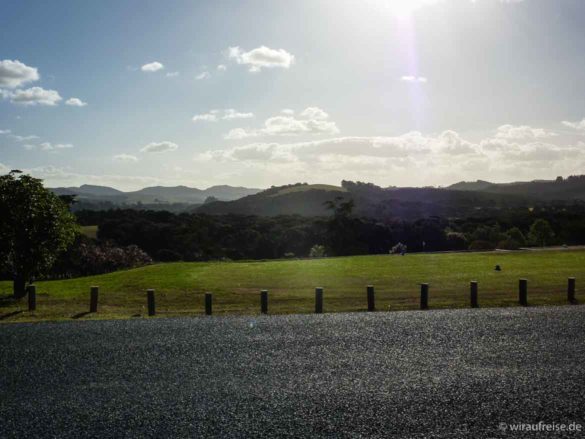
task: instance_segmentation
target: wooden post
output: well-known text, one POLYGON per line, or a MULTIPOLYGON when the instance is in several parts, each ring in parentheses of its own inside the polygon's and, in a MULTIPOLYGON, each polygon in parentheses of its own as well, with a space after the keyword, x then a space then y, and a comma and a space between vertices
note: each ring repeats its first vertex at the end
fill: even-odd
POLYGON ((154 293, 155 293, 154 289, 148 289, 147 292, 148 312, 149 317, 150 316, 154 316, 155 314, 155 297, 154 293))
POLYGON ((478 282, 476 281, 471 281, 470 284, 470 297, 471 307, 476 309, 479 305, 478 304, 478 282))
POLYGON ((208 315, 212 315, 212 294, 213 293, 207 292, 205 294, 205 314, 208 315))
POLYGON ((367 301, 368 311, 371 312, 375 311, 375 295, 374 286, 372 285, 368 285, 367 288, 367 301))
POLYGON ((576 281, 574 277, 570 277, 569 279, 568 277, 568 284, 567 295, 569 303, 575 303, 575 289, 576 281))
POLYGON ((319 287, 315 289, 315 313, 323 313, 323 288, 319 287))
POLYGON ((97 313, 98 303, 99 286, 92 286, 90 289, 90 308, 89 312, 92 313, 97 313))
POLYGON ((261 304, 261 313, 263 314, 267 314, 268 312, 268 291, 266 290, 261 290, 260 294, 261 304))
POLYGON ((420 310, 424 310, 428 309, 428 302, 429 288, 429 284, 425 283, 424 283, 421 286, 420 310))
POLYGON ((36 309, 36 286, 34 285, 29 285, 27 289, 28 295, 28 310, 31 311, 35 311, 36 309))
POLYGON ((520 305, 524 306, 528 306, 527 295, 528 290, 527 289, 527 280, 525 279, 520 279, 519 282, 519 301, 520 305))

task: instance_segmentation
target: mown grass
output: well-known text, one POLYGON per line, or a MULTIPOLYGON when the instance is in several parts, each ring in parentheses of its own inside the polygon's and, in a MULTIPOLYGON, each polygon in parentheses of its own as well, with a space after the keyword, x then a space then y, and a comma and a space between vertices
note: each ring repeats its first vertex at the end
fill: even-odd
POLYGON ((269 312, 273 314, 294 313, 309 313, 314 311, 314 287, 324 287, 324 312, 362 311, 366 309, 366 284, 374 284, 376 292, 376 307, 379 311, 418 309, 421 282, 430 283, 430 308, 456 308, 469 306, 469 280, 479 281, 479 300, 482 307, 517 306, 518 278, 529 279, 529 305, 565 305, 567 277, 576 277, 578 299, 580 281, 585 282, 585 250, 565 250, 560 251, 489 253, 414 254, 402 257, 386 255, 297 260, 157 264, 137 269, 77 279, 37 282, 37 312, 28 313, 26 299, 16 302, 9 299, 11 283, 0 281, 0 322, 55 320, 77 318, 128 318, 146 315, 146 289, 156 289, 157 314, 161 316, 202 315, 204 310, 204 292, 213 292, 215 314, 259 314, 259 290, 269 289, 269 312), (98 314, 84 314, 89 308, 89 290, 93 284, 101 288, 98 314), (494 270, 496 263, 502 266, 501 273, 494 270))

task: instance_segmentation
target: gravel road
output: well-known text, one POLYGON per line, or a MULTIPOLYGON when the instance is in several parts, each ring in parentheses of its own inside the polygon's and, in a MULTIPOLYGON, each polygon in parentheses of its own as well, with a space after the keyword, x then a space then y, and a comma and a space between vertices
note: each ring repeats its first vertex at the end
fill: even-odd
POLYGON ((0 437, 15 437, 304 437, 469 438, 534 437, 585 437, 585 306, 452 310, 248 317, 223 317, 19 324, 0 325, 0 437), (541 421, 557 430, 532 433, 510 431, 517 423, 534 424, 541 421), (583 431, 560 431, 561 425, 583 431))

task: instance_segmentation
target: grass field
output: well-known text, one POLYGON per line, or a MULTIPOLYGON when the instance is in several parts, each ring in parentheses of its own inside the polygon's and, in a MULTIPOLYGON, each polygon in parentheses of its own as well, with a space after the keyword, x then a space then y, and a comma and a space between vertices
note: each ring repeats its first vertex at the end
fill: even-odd
POLYGON ((403 256, 387 255, 298 260, 257 261, 253 262, 169 263, 92 277, 37 283, 37 312, 28 313, 26 298, 17 303, 10 299, 11 286, 10 282, 0 282, 0 322, 55 320, 77 318, 87 319, 140 317, 146 315, 146 289, 156 289, 157 316, 203 315, 204 293, 209 290, 214 296, 214 314, 259 314, 259 290, 269 289, 269 314, 314 312, 314 287, 324 287, 324 312, 362 311, 366 309, 366 284, 374 284, 376 291, 376 307, 378 311, 417 309, 420 291, 419 283, 430 283, 430 308, 453 308, 469 306, 469 280, 479 281, 479 302, 482 307, 516 306, 518 297, 518 278, 528 278, 529 305, 565 305, 567 277, 577 277, 577 299, 581 284, 585 282, 585 250, 561 250, 532 252, 417 254, 403 256), (92 285, 100 286, 100 304, 98 314, 85 314, 89 306, 89 290, 92 285), (502 266, 501 273, 494 270, 496 263, 502 266))

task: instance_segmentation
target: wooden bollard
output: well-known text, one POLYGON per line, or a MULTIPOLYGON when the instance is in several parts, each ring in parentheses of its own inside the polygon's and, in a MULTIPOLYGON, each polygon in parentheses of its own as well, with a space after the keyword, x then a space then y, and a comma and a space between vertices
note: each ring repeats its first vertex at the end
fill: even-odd
POLYGON ((575 303, 575 289, 576 281, 574 277, 569 277, 568 280, 567 296, 569 303, 575 303))
POLYGON ((519 301, 520 305, 524 306, 528 306, 527 294, 528 290, 527 285, 527 280, 525 279, 520 279, 519 282, 519 301))
POLYGON ((323 313, 323 288, 319 287, 315 289, 315 313, 323 313))
POLYGON ((367 288, 367 301, 368 311, 371 312, 375 311, 375 295, 374 286, 372 285, 368 285, 367 288))
POLYGON ((212 293, 208 292, 206 293, 205 294, 205 314, 208 315, 212 315, 212 293))
POLYGON ((97 313, 98 303, 99 286, 92 286, 90 289, 90 308, 89 312, 92 313, 97 313))
POLYGON ((268 312, 268 291, 266 290, 261 290, 260 295, 261 309, 261 313, 263 314, 267 314, 268 312))
POLYGON ((471 281, 470 284, 470 299, 471 307, 476 309, 479 305, 478 304, 478 282, 476 281, 471 281))
POLYGON ((155 314, 155 290, 153 289, 148 289, 147 292, 148 312, 149 317, 150 316, 154 316, 155 314))
POLYGON ((35 311, 36 309, 36 286, 34 285, 30 285, 27 287, 28 299, 28 310, 31 311, 35 311))
POLYGON ((429 284, 425 283, 424 282, 421 286, 420 308, 419 309, 424 310, 428 309, 428 302, 429 288, 429 284))

